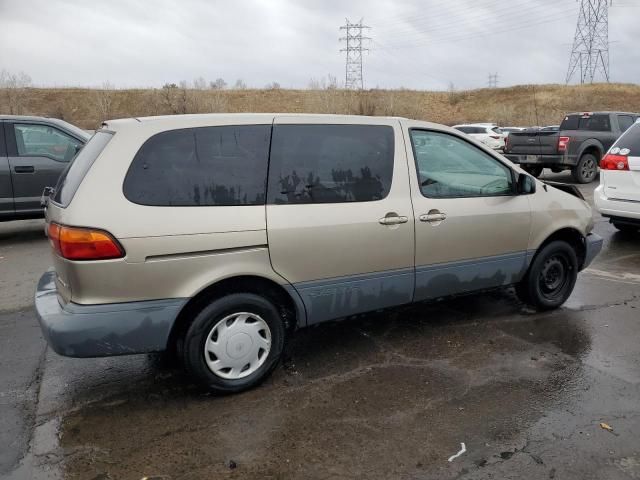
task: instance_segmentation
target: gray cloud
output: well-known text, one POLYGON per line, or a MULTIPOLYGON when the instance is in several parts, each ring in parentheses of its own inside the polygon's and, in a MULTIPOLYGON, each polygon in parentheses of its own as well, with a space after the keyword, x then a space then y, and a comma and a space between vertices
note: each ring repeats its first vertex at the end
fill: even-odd
MULTIPOLYGON (((96 86, 108 81, 120 87, 154 86, 202 77, 212 80, 220 76, 232 84, 238 77, 256 88, 277 80, 283 87, 305 88, 310 80, 332 74, 343 82, 344 60, 338 41, 339 27, 347 16, 353 21, 362 17, 371 28, 371 50, 364 58, 366 87, 444 89, 451 82, 461 89, 485 86, 489 72, 498 72, 500 85, 531 83, 563 83, 579 5, 573 0, 499 0, 442 2, 434 0, 316 1, 277 0, 261 1, 184 0, 87 2, 79 0, 0 0, 0 68, 29 73, 36 84, 51 86, 96 86)), ((640 51, 633 48, 634 32, 640 10, 637 0, 616 0, 610 12, 611 74, 613 82, 637 82, 640 77, 640 51)))

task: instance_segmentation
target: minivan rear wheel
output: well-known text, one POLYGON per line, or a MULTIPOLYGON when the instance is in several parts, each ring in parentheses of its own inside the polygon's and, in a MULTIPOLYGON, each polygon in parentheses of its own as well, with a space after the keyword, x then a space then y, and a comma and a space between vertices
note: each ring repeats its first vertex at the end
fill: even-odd
POLYGON ((534 259, 529 269, 522 280, 516 287, 516 292, 522 301, 540 310, 545 310, 557 308, 565 302, 572 292, 577 279, 578 265, 576 253, 573 247, 564 241, 552 241, 541 249, 534 259))
POLYGON ((267 299, 255 294, 245 293, 234 293, 214 300, 199 312, 185 332, 180 350, 185 369, 207 389, 216 393, 235 393, 254 387, 263 381, 275 368, 282 355, 285 341, 285 327, 278 309, 267 299))

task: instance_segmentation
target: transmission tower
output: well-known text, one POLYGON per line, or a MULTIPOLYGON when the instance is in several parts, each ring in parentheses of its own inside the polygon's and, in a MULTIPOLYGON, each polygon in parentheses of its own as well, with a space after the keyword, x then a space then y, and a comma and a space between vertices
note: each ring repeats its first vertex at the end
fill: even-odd
POLYGON ((488 79, 488 87, 491 88, 497 88, 498 82, 498 74, 496 73, 492 74, 489 74, 488 79))
POLYGON ((580 8, 566 80, 568 84, 575 72, 579 69, 580 75, 580 84, 592 83, 598 72, 602 77, 609 83, 609 52, 608 29, 608 10, 612 0, 580 0, 580 8))
POLYGON ((371 28, 363 24, 363 18, 357 23, 352 23, 346 18, 346 25, 340 27, 340 30, 345 30, 345 36, 339 39, 340 42, 346 42, 346 48, 339 50, 346 53, 345 82, 345 88, 350 89, 364 89, 362 58, 362 53, 369 50, 364 47, 364 42, 371 38, 363 36, 363 30, 371 28))

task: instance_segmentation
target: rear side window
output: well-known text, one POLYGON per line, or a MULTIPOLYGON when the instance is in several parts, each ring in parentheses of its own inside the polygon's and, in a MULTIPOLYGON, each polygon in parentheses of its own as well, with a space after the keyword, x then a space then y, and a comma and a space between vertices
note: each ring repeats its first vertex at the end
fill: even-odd
POLYGON ((110 132, 102 131, 98 131, 80 151, 77 155, 62 173, 56 185, 52 201, 65 208, 71 201, 80 184, 96 159, 104 149, 114 135, 110 132))
POLYGON ((376 201, 385 198, 390 191, 393 175, 394 153, 393 127, 369 125, 275 125, 273 132, 269 176, 269 203, 282 204, 336 203, 376 201))
POLYGON ((560 128, 560 130, 577 130, 579 125, 579 115, 567 115, 561 123, 560 128))
POLYGON ((134 203, 153 206, 224 206, 264 204, 271 130, 271 125, 245 125, 239 126, 204 127, 167 131, 149 138, 135 156, 124 181, 124 193, 127 199, 134 203))
POLYGON ((579 130, 600 131, 611 131, 611 128, 609 115, 592 115, 590 116, 584 116, 580 118, 579 123, 579 130))
POLYGON ((640 123, 636 123, 626 131, 618 140, 614 145, 614 147, 618 147, 621 149, 629 149, 629 155, 631 156, 640 157, 640 123))
POLYGON ((633 126, 634 121, 633 117, 629 115, 618 115, 618 121, 619 127, 621 132, 625 132, 632 124, 633 126))

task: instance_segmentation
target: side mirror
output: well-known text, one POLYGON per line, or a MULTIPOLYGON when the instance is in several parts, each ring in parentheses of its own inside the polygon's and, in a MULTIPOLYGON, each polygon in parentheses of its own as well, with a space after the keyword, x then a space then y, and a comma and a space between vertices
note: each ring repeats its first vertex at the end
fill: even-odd
POLYGON ((517 193, 521 195, 530 194, 535 193, 536 189, 536 185, 534 180, 531 176, 524 174, 520 173, 517 178, 517 193))

